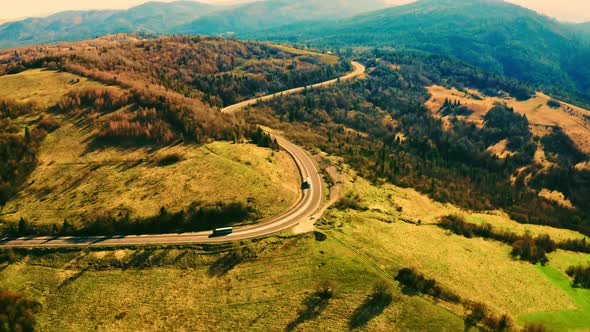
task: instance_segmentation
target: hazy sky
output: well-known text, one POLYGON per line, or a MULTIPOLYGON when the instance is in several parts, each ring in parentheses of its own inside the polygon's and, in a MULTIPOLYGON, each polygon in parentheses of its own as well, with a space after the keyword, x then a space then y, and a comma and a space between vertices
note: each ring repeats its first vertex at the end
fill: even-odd
MULTIPOLYGON (((32 16, 41 16, 65 10, 80 9, 106 9, 125 8, 145 2, 145 0, 43 0, 0 0, 0 19, 11 19, 32 16)), ((573 21, 577 22, 590 21, 590 0, 507 0, 509 1, 536 10, 549 16, 555 17, 564 21, 573 21)), ((252 1, 250 0, 202 0, 202 2, 217 3, 240 2, 252 1)), ((412 0, 385 0, 391 3, 405 3, 412 2, 412 0)), ((171 0, 162 0, 168 2, 171 0)))

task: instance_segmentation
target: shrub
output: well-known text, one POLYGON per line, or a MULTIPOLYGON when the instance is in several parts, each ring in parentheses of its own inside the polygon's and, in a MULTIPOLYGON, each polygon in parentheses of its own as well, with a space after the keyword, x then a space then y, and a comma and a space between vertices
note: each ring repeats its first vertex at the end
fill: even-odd
POLYGON ((336 284, 334 281, 330 280, 323 280, 317 284, 315 288, 317 292, 315 292, 318 296, 320 298, 325 300, 334 297, 336 293, 336 284))
POLYGON ((345 195, 345 196, 341 198, 336 202, 335 207, 341 210, 345 210, 349 209, 361 211, 365 211, 369 208, 363 203, 361 198, 359 194, 350 192, 345 195))
POLYGON ((466 322, 471 325, 475 326, 484 320, 484 319, 488 314, 488 310, 486 306, 484 304, 480 303, 473 303, 467 308, 469 309, 469 313, 466 317, 466 322))
POLYGON ((528 323, 530 324, 526 324, 523 330, 523 332, 546 332, 550 331, 543 325, 538 323, 528 323))
POLYGON ((545 254, 554 250, 547 250, 553 247, 550 238, 548 243, 546 243, 548 236, 545 236, 541 239, 533 239, 530 235, 527 235, 513 243, 512 247, 513 247, 511 254, 514 257, 523 260, 529 261, 534 264, 538 263, 545 264, 548 262, 548 258, 545 254))
POLYGON ((373 286, 373 297, 375 301, 383 303, 389 303, 391 302, 393 298, 393 294, 391 286, 389 283, 383 280, 378 280, 373 286))
POLYGON ((582 266, 572 266, 568 268, 566 272, 569 276, 573 278, 573 283, 574 287, 581 287, 590 289, 590 265, 586 267, 582 266))
POLYGON ((552 108, 557 109, 561 108, 562 105, 561 104, 559 101, 552 99, 547 102, 547 105, 552 108))
POLYGON ((393 296, 391 286, 384 280, 377 280, 373 286, 373 291, 359 307, 352 314, 349 325, 352 330, 356 329, 366 325, 369 321, 378 316, 393 302, 393 296))
POLYGON ((512 320, 508 315, 504 314, 498 318, 497 316, 493 315, 491 315, 485 319, 484 325, 491 329, 491 330, 499 332, 510 331, 514 326, 514 324, 512 320))
POLYGON ((581 252, 590 253, 590 243, 585 238, 582 239, 572 239, 561 242, 558 245, 559 248, 564 250, 575 251, 581 252))
POLYGON ((327 235, 323 233, 318 231, 314 231, 314 236, 316 241, 322 242, 326 240, 327 239, 327 235))
POLYGON ((177 153, 173 153, 162 157, 158 160, 158 165, 163 167, 172 165, 184 160, 183 156, 177 153))
POLYGON ((33 300, 25 298, 9 291, 0 291, 0 331, 24 331, 22 332, 34 331, 35 324, 34 315, 36 313, 40 310, 41 306, 39 303, 33 300))
POLYGON ((460 298, 455 294, 440 287, 434 279, 427 278, 413 268, 402 268, 394 279, 402 285, 405 292, 426 294, 449 302, 459 302, 460 298))
POLYGON ((37 126, 37 128, 41 129, 48 133, 50 133, 54 131, 60 127, 59 121, 58 123, 57 121, 50 119, 42 119, 37 126))

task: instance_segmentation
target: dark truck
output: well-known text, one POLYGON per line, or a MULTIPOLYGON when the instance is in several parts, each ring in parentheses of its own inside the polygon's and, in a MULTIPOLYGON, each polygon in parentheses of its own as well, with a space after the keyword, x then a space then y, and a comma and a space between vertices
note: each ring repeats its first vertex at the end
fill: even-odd
POLYGON ((310 177, 306 177, 308 178, 302 183, 302 188, 303 190, 310 189, 311 189, 311 184, 312 182, 310 177))

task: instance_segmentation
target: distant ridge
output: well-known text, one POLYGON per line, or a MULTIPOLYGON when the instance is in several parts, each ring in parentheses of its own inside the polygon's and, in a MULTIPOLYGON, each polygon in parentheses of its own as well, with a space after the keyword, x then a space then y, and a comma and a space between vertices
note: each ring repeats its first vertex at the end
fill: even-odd
POLYGON ((66 11, 42 18, 30 18, 0 25, 0 48, 4 48, 67 41, 78 41, 105 35, 118 33, 141 32, 165 34, 231 35, 278 27, 306 20, 315 19, 326 21, 351 17, 361 13, 388 7, 384 0, 368 0, 361 2, 357 0, 270 0, 239 4, 218 6, 191 1, 163 2, 150 2, 125 10, 66 11))
POLYGON ((383 0, 367 0, 363 1, 353 0, 269 0, 249 3, 229 10, 221 11, 199 18, 190 23, 175 28, 174 32, 185 34, 239 34, 277 27, 297 22, 313 20, 324 20, 333 21, 354 16, 362 13, 389 7, 383 0))
POLYGON ((125 10, 66 11, 42 18, 28 18, 20 21, 10 22, 0 25, 0 47, 5 48, 29 45, 51 43, 65 41, 77 41, 115 33, 140 32, 163 33, 176 25, 190 22, 196 18, 223 7, 191 1, 179 1, 170 3, 158 2, 150 2, 125 10))

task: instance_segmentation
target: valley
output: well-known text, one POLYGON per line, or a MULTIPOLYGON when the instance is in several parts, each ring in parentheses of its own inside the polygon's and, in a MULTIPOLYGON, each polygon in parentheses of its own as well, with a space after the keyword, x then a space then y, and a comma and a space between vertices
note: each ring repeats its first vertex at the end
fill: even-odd
POLYGON ((347 0, 265 0, 232 4, 189 1, 150 2, 126 9, 72 11, 0 24, 0 331, 451 331, 530 332, 590 330, 590 100, 586 62, 589 46, 583 25, 560 21, 502 0, 419 0, 401 6, 374 0, 363 3, 347 0))

